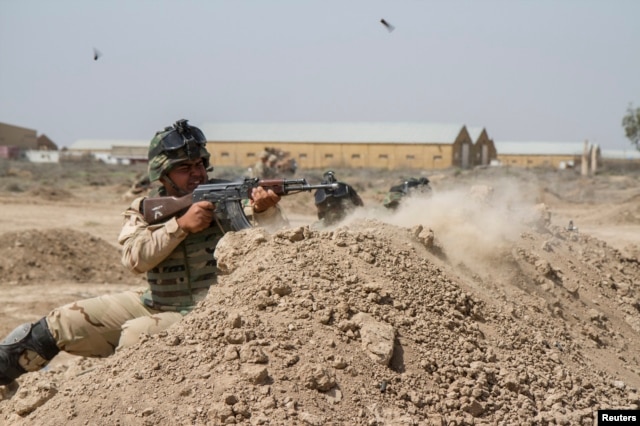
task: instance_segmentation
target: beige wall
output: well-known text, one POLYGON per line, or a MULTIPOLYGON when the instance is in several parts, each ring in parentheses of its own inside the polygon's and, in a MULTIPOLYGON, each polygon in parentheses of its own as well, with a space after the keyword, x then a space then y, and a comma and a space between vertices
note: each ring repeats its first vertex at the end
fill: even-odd
POLYGON ((0 123, 0 145, 9 146, 15 146, 24 149, 31 149, 35 150, 38 148, 37 139, 37 131, 21 127, 0 123))
POLYGON ((453 145, 447 144, 383 144, 327 143, 231 142, 208 142, 207 148, 211 154, 213 166, 252 167, 258 160, 258 154, 267 147, 272 147, 287 152, 298 162, 298 166, 303 169, 320 169, 336 167, 395 169, 405 168, 410 169, 444 169, 452 166, 453 145))
POLYGON ((366 168, 369 161, 371 155, 369 151, 368 146, 351 144, 346 144, 342 146, 342 162, 349 165, 349 167, 356 168, 366 168))
POLYGON ((573 161, 575 166, 580 163, 580 156, 564 155, 502 155, 498 153, 497 157, 501 164, 506 166, 531 167, 549 167, 558 168, 562 162, 567 163, 573 161))
POLYGON ((148 159, 148 147, 143 147, 125 146, 113 145, 111 151, 111 155, 115 157, 125 158, 148 159))
POLYGON ((207 148, 212 157, 212 164, 221 166, 242 167, 251 167, 257 162, 259 153, 264 150, 266 144, 259 142, 207 142, 207 148))

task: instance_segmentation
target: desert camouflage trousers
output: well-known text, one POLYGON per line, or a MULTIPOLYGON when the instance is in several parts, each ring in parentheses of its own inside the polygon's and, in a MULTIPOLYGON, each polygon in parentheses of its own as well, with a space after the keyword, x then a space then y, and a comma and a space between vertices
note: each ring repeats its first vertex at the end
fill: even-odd
POLYGON ((105 357, 114 353, 117 349, 133 345, 137 342, 141 333, 155 334, 166 329, 181 319, 183 314, 171 311, 158 311, 145 306, 142 302, 140 297, 144 290, 129 291, 82 300, 65 305, 52 311, 46 318, 50 330, 59 348, 63 351, 76 355, 90 357, 105 357))

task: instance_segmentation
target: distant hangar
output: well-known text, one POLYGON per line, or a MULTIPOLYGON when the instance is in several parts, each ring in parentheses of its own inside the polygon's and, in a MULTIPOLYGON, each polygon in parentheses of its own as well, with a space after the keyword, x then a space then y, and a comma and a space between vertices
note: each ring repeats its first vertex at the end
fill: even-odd
POLYGON ((311 122, 257 123, 235 122, 231 123, 206 123, 200 126, 210 143, 208 147, 213 157, 213 163, 222 166, 234 166, 251 167, 257 160, 258 154, 268 146, 286 152, 296 159, 300 167, 310 169, 341 167, 388 169, 443 169, 451 167, 468 168, 478 165, 487 165, 497 157, 495 146, 484 128, 468 128, 461 124, 444 124, 395 122, 391 123, 373 122, 335 122, 325 123, 311 122))
MULTIPOLYGON (((585 142, 525 142, 493 141, 485 127, 470 127, 463 124, 439 124, 419 122, 211 122, 197 125, 203 130, 209 142, 207 146, 214 165, 247 168, 254 165, 260 152, 267 147, 289 153, 301 168, 320 169, 344 167, 382 169, 412 169, 433 170, 451 168, 467 169, 479 166, 498 165, 521 167, 541 167, 562 168, 580 165, 585 149, 585 142)), ((105 163, 125 165, 147 161, 148 140, 80 139, 60 153, 67 159, 95 158, 105 163)), ((0 125, 0 154, 10 158, 11 153, 34 145, 36 132, 33 130, 0 125)), ((594 151, 597 162, 635 164, 640 163, 640 152, 630 149, 623 152, 601 150, 595 145, 588 145, 589 152, 594 151)), ((39 149, 55 149, 40 144, 38 139, 39 149)))

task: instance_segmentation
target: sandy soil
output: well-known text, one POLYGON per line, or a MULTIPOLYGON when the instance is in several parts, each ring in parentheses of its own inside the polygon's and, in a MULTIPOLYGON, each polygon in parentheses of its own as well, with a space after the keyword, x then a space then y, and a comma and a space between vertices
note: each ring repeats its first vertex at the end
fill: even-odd
MULTIPOLYGON (((363 424, 591 424, 598 408, 639 408, 640 364, 640 199, 639 172, 622 174, 604 170, 599 176, 583 178, 571 170, 549 172, 491 168, 429 175, 434 189, 430 197, 409 199, 393 214, 380 206, 386 190, 402 176, 391 173, 337 170, 338 177, 357 187, 366 205, 334 230, 313 231, 307 226, 315 220, 311 194, 295 194, 281 201, 292 226, 278 230, 253 229, 226 235, 216 253, 221 269, 220 285, 184 321, 161 335, 144 337, 140 344, 101 361, 60 354, 45 371, 23 375, 15 386, 0 388, 0 424, 64 424, 129 425, 174 424, 363 424), (577 229, 567 230, 570 219, 577 229)), ((99 165, 68 165, 63 168, 39 169, 20 163, 0 163, 0 303, 0 334, 4 335, 22 322, 36 320, 61 303, 144 285, 144 280, 120 267, 117 240, 122 212, 129 202, 121 197, 140 172, 139 168, 115 169, 99 165)), ((300 172, 311 182, 318 182, 321 171, 300 172)), ((220 171, 221 178, 235 171, 220 171)))

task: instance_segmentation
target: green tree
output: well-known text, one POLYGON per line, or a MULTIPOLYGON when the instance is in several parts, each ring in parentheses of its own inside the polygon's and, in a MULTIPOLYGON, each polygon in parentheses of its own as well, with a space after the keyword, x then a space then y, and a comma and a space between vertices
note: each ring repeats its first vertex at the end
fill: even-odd
POLYGON ((624 128, 626 137, 631 141, 632 145, 634 145, 636 149, 640 151, 640 108, 636 108, 634 109, 631 103, 627 109, 627 114, 623 117, 622 124, 624 128))

